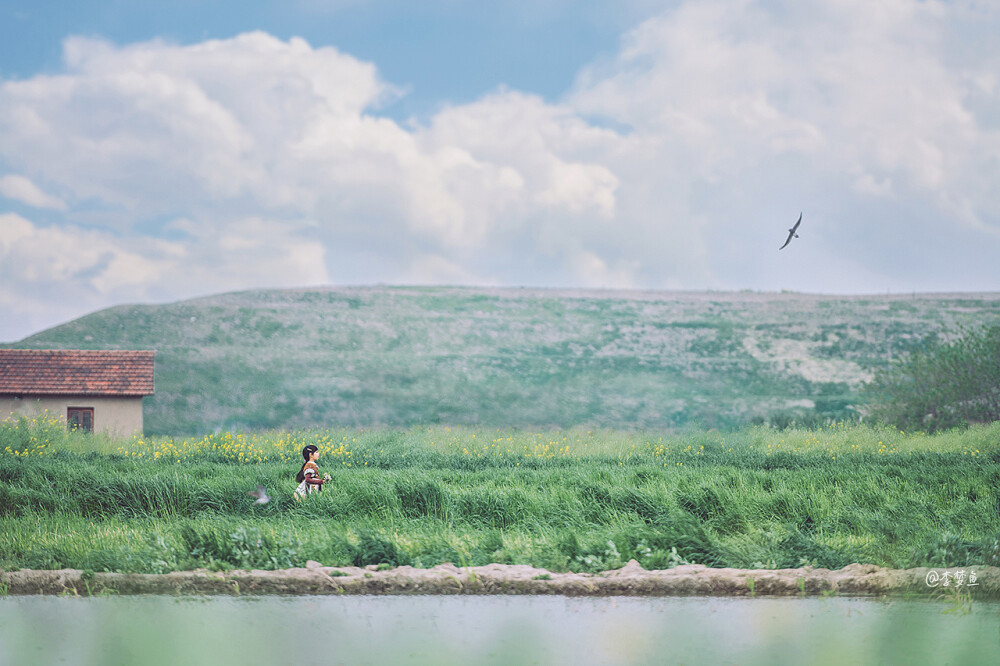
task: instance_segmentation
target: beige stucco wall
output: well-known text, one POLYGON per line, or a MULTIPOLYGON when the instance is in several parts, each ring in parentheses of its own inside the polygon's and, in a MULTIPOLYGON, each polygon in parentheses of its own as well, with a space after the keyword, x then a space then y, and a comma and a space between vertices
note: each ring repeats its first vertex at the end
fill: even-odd
POLYGON ((65 396, 53 397, 35 397, 25 396, 20 398, 0 397, 0 421, 11 415, 33 417, 47 413, 54 418, 65 421, 68 407, 94 408, 94 432, 118 436, 130 436, 143 431, 142 398, 80 397, 65 396))

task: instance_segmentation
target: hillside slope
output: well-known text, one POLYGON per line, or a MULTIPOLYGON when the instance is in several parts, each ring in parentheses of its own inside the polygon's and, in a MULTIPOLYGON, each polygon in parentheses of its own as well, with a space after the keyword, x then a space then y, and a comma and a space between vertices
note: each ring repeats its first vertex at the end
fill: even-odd
POLYGON ((653 428, 692 425, 730 427, 757 420, 813 422, 850 416, 859 386, 876 367, 928 335, 966 325, 1000 322, 1000 294, 881 296, 821 296, 790 293, 567 291, 516 289, 363 287, 239 292, 162 305, 128 305, 107 309, 40 333, 11 346, 25 348, 156 349, 156 395, 145 400, 146 430, 149 434, 201 434, 219 429, 280 428, 438 423, 493 426, 653 428))

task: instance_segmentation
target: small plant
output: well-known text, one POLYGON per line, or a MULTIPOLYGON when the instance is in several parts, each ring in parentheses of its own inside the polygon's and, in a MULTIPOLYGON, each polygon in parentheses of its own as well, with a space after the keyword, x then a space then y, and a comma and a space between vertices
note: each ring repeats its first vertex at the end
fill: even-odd
POLYGON ((936 567, 965 566, 970 563, 970 544, 957 535, 949 533, 945 533, 932 542, 925 554, 923 559, 927 566, 936 567))
POLYGON ((986 566, 1000 567, 1000 536, 998 536, 993 539, 991 544, 984 548, 983 557, 986 566))
POLYGON ((957 585, 946 588, 940 588, 939 595, 948 605, 941 613, 961 616, 967 615, 972 612, 973 601, 971 592, 966 588, 957 585))
POLYGON ((584 565, 588 570, 595 571, 601 571, 622 567, 621 556, 615 544, 612 540, 607 540, 605 550, 594 552, 576 556, 576 561, 584 565))
POLYGON ((693 563, 679 555, 676 546, 672 546, 668 558, 668 568, 674 568, 678 566, 691 564, 693 563))
POLYGON ((751 576, 747 576, 746 579, 749 592, 749 595, 751 598, 755 597, 755 579, 751 576))
POLYGON ((95 572, 91 569, 84 569, 80 574, 81 581, 86 589, 87 593, 87 596, 93 596, 91 585, 95 580, 96 576, 95 572))
POLYGON ((653 552, 652 548, 648 546, 645 540, 641 540, 636 546, 635 551, 635 559, 641 562, 648 560, 653 556, 653 552))
POLYGON ((533 577, 532 580, 552 580, 552 578, 550 574, 546 573, 544 574, 540 574, 533 577))
POLYGON ((752 569, 777 569, 778 567, 776 562, 773 558, 765 561, 755 561, 751 566, 752 569))

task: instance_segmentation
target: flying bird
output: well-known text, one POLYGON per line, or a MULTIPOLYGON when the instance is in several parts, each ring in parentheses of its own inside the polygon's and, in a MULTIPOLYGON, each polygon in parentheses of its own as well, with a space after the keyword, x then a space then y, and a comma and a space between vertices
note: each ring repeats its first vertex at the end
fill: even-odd
POLYGON ((789 229, 789 234, 785 242, 779 249, 784 249, 790 242, 793 237, 798 238, 799 237, 796 231, 800 224, 802 220, 802 214, 800 211, 800 215, 797 221, 793 227, 789 229))
POLYGON ((269 502, 270 498, 267 494, 265 489, 263 485, 258 485, 256 491, 246 491, 249 496, 257 498, 254 504, 265 504, 269 502))

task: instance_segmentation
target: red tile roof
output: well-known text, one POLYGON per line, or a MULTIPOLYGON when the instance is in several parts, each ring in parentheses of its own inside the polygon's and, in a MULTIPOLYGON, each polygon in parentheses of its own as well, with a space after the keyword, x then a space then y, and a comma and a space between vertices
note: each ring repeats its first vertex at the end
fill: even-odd
POLYGON ((36 350, 1 349, 0 354, 0 394, 29 395, 75 395, 136 397, 154 394, 154 351, 36 350))

